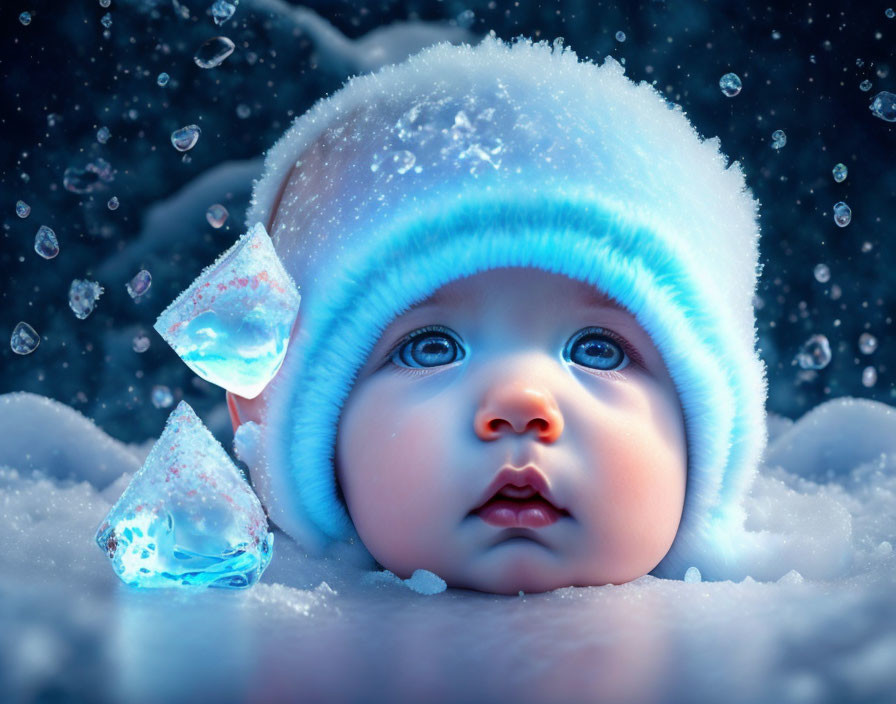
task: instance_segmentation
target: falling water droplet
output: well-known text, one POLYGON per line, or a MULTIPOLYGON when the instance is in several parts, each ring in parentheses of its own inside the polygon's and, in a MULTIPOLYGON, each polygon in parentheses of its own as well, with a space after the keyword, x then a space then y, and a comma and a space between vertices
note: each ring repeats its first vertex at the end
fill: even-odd
POLYGON ((157 385, 152 388, 151 395, 152 404, 157 408, 166 408, 172 405, 173 401, 173 396, 169 388, 164 385, 157 385))
POLYGON ((27 12, 22 12, 19 16, 19 22, 24 26, 30 25, 32 18, 30 13, 26 11, 27 12))
POLYGON ((782 35, 781 35, 780 31, 776 30, 772 30, 771 34, 771 38, 774 40, 778 40, 780 39, 782 35))
POLYGON ((836 224, 840 227, 846 227, 851 221, 851 209, 846 203, 841 201, 834 205, 834 219, 836 224))
POLYGON ((166 72, 159 73, 156 81, 158 86, 163 87, 168 84, 170 77, 166 72))
POLYGON ((24 219, 28 217, 31 211, 31 206, 19 199, 16 204, 15 210, 18 217, 24 219))
POLYGON ((814 276, 817 281, 821 283, 827 283, 830 279, 830 270, 828 266, 822 263, 817 265, 814 269, 814 276))
POLYGON ((787 139, 785 132, 782 130, 775 130, 772 134, 772 149, 779 150, 786 145, 787 139))
POLYGON ((150 272, 144 269, 139 271, 126 285, 126 290, 133 299, 137 299, 148 291, 151 285, 152 279, 150 272))
POLYGON ((726 73, 721 78, 719 82, 720 88, 725 96, 729 97, 733 97, 739 94, 742 88, 742 83, 740 78, 734 73, 726 73))
POLYGON ((107 206, 110 211, 114 211, 118 209, 120 204, 118 199, 115 195, 107 201, 107 206))
POLYGON ((239 103, 236 108, 236 114, 238 118, 243 119, 247 119, 251 114, 251 110, 249 106, 244 103, 239 103))
POLYGON ((10 343, 12 349, 16 354, 25 355, 32 353, 38 346, 40 342, 40 338, 36 331, 27 323, 23 321, 17 324, 14 329, 12 334, 10 343))
POLYGON ((834 180, 839 183, 843 182, 847 178, 848 172, 847 167, 843 163, 839 163, 833 168, 832 172, 834 180))
POLYGON ((35 236, 34 249, 40 256, 47 260, 55 258, 59 252, 59 247, 57 238, 54 231, 50 228, 42 225, 39 228, 35 236))
POLYGON ((621 43, 626 41, 626 34, 622 31, 621 30, 616 32, 615 37, 617 41, 621 43))
POLYGON ((829 342, 825 335, 816 334, 811 336, 800 348, 796 357, 796 361, 802 369, 812 369, 817 370, 825 368, 831 362, 831 351, 829 342))
POLYGON ((885 13, 886 17, 890 19, 894 18, 895 15, 896 17, 896 11, 895 11, 891 8, 886 8, 885 13))
POLYGON ((197 142, 201 134, 201 130, 197 125, 193 124, 181 128, 172 132, 171 137, 172 145, 179 151, 184 152, 193 148, 197 142))
POLYGON ((69 291, 69 305, 77 318, 82 320, 87 318, 93 311, 97 300, 105 290, 97 282, 85 280, 74 279, 71 284, 69 291))
POLYGON ((228 218, 229 214, 226 208, 220 204, 211 205, 206 212, 206 218, 208 222, 213 228, 218 229, 222 227, 228 218))
POLYGON ((873 99, 869 108, 875 116, 888 122, 896 122, 896 94, 886 91, 880 91, 873 99))
POLYGON ((864 387, 871 388, 877 383, 877 373, 876 368, 872 366, 868 366, 863 370, 861 380, 864 387))
POLYGON ((858 344, 861 352, 866 355, 870 355, 877 349, 878 343, 877 338, 873 335, 869 333, 863 333, 859 338, 858 344))
POLYGON ((194 61, 199 68, 209 69, 217 67, 228 57, 232 54, 235 48, 234 44, 229 38, 222 36, 218 36, 208 40, 201 45, 194 56, 194 61))
POLYGON ((108 8, 111 4, 111 0, 99 0, 99 5, 104 8, 108 8))
POLYGON ((96 137, 97 137, 97 141, 101 144, 106 144, 111 136, 110 130, 105 126, 98 129, 96 137))
POLYGON ((866 79, 861 82, 859 86, 860 90, 864 92, 870 91, 872 87, 872 83, 870 80, 866 79))

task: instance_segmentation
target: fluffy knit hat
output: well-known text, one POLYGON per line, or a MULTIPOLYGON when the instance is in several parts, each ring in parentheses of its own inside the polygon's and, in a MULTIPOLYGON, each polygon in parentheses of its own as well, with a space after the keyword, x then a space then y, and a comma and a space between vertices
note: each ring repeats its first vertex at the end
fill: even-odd
POLYGON ((610 56, 600 66, 579 59, 569 48, 519 39, 509 45, 489 35, 478 46, 438 44, 399 64, 353 79, 301 116, 267 153, 263 176, 256 184, 246 224, 264 223, 302 295, 298 332, 271 390, 264 428, 267 460, 252 468, 253 480, 274 521, 309 551, 317 554, 335 541, 361 544, 336 481, 334 461, 338 421, 354 380, 380 335, 393 319, 452 280, 497 267, 535 267, 585 282, 609 295, 634 315, 658 348, 678 392, 685 418, 689 467, 683 518, 670 552, 651 574, 678 579, 693 564, 709 579, 725 579, 737 555, 736 535, 744 520, 740 500, 756 472, 767 440, 765 420, 766 370, 757 353, 753 297, 758 274, 758 208, 737 161, 729 166, 716 138, 702 140, 678 105, 669 104, 649 83, 634 84, 610 56))

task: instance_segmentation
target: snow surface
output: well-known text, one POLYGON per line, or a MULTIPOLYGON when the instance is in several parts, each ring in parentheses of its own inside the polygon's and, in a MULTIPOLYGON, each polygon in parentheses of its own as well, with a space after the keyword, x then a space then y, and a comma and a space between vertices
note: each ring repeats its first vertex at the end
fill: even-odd
POLYGON ((96 528, 153 445, 128 446, 110 438, 76 411, 44 397, 15 392, 0 397, 0 687, 4 701, 64 700, 128 702, 318 700, 515 701, 756 701, 801 702, 892 701, 896 694, 896 560, 891 545, 896 537, 896 410, 878 402, 844 398, 824 403, 797 421, 769 416, 770 445, 745 507, 748 527, 767 548, 743 582, 688 583, 645 576, 631 583, 508 597, 456 589, 423 596, 399 581, 375 578, 338 556, 311 560, 284 534, 277 532, 272 562, 259 584, 248 590, 139 590, 123 586, 93 539, 96 528))

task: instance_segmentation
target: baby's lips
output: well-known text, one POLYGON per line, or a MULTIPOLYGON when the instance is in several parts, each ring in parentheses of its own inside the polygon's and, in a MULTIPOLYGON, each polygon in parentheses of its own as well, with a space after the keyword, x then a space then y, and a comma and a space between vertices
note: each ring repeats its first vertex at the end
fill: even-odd
POLYGON ((480 497, 479 503, 472 513, 478 512, 500 493, 507 497, 521 499, 537 496, 551 504, 562 515, 569 515, 569 512, 559 506, 549 487, 548 482, 543 473, 534 464, 529 464, 522 468, 516 468, 509 465, 504 465, 480 497))

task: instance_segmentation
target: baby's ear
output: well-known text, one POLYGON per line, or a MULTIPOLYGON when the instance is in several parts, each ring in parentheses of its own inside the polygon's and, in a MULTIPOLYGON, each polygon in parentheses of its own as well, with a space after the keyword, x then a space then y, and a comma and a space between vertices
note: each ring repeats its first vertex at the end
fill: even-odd
POLYGON ((266 401, 263 393, 253 399, 248 399, 228 391, 227 390, 226 395, 227 406, 234 432, 236 432, 237 428, 244 423, 251 421, 261 424, 262 420, 263 411, 266 401))

